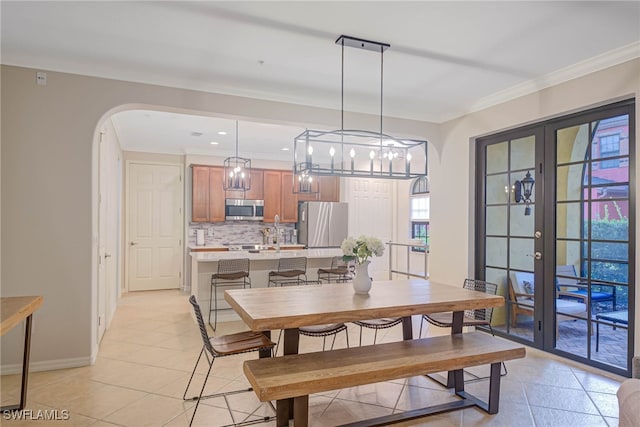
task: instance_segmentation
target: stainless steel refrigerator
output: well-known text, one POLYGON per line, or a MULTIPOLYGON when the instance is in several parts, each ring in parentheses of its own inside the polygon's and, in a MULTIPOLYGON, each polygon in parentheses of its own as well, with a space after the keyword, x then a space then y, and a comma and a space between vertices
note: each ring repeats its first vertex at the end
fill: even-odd
POLYGON ((303 202, 299 204, 298 221, 297 226, 299 243, 304 244, 310 248, 335 247, 339 247, 348 234, 348 203, 328 202, 303 202))

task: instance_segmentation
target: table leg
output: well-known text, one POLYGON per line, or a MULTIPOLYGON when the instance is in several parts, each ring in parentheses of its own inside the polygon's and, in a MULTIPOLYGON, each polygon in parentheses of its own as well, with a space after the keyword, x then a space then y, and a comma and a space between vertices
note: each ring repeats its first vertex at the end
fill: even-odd
MULTIPOLYGON (((299 348, 299 332, 297 328, 291 329, 285 329, 283 339, 284 339, 283 348, 283 354, 286 355, 294 354, 298 354, 299 348)), ((283 408, 283 411, 286 409, 288 416, 287 420, 294 418, 294 398, 284 400, 282 404, 283 408)))
POLYGON ((29 315, 26 319, 25 335, 24 339, 23 362, 21 384, 21 391, 19 404, 5 406, 0 408, 0 411, 18 411, 23 409, 26 404, 28 380, 30 349, 31 337, 32 319, 32 315, 29 315))
MULTIPOLYGON (((259 358, 265 358, 272 357, 271 350, 272 349, 263 349, 259 351, 259 358)), ((269 330, 267 331, 263 331, 262 333, 269 339, 271 339, 271 331, 269 330)))
MULTIPOLYGON (((464 383, 463 370, 457 371, 449 371, 447 377, 447 388, 455 388, 457 392, 464 389, 464 383)), ((453 312, 452 323, 452 329, 451 334, 463 333, 462 332, 464 315, 464 311, 457 311, 453 312)))
POLYGON ((413 338, 413 331, 412 318, 411 316, 407 316, 402 318, 403 332, 403 340, 412 340, 413 338))

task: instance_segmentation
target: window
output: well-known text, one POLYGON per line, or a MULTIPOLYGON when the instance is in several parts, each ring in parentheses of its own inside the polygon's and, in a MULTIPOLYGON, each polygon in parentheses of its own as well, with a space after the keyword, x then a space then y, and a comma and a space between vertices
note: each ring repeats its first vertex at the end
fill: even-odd
MULTIPOLYGON (((614 135, 600 136, 600 157, 603 158, 616 156, 620 155, 620 134, 612 134, 614 135)), ((600 161, 600 168, 603 169, 617 168, 620 164, 620 159, 609 159, 600 161)))
MULTIPOLYGON (((424 176, 416 179, 412 186, 411 192, 410 205, 411 235, 411 239, 420 239, 424 244, 428 244, 429 230, 429 210, 430 206, 429 185, 428 178, 424 176)), ((425 252, 425 248, 419 247, 412 247, 412 252, 425 252)))

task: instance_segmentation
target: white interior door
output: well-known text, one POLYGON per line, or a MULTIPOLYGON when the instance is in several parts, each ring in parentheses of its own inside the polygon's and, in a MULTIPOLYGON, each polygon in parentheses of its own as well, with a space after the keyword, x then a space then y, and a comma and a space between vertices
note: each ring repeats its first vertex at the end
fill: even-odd
POLYGON ((129 291, 179 288, 182 275, 182 208, 183 193, 182 188, 182 169, 180 165, 169 165, 130 163, 128 168, 127 181, 128 198, 127 205, 127 213, 128 283, 129 291))
POLYGON ((109 178, 106 166, 106 153, 105 144, 102 137, 105 134, 101 133, 99 144, 99 196, 98 200, 99 206, 98 215, 99 227, 98 250, 98 296, 97 300, 98 314, 98 329, 97 340, 100 341, 106 329, 107 285, 107 270, 105 266, 107 259, 105 256, 106 252, 107 224, 107 200, 106 196, 107 190, 107 183, 109 178))
MULTIPOLYGON (((346 184, 347 201, 349 202, 349 235, 357 238, 361 235, 373 236, 381 239, 383 243, 392 240, 393 232, 392 215, 393 201, 393 188, 391 180, 350 178, 345 180, 346 184)), ((381 257, 372 257, 369 273, 375 280, 388 280, 388 247, 385 247, 385 254, 381 257)))

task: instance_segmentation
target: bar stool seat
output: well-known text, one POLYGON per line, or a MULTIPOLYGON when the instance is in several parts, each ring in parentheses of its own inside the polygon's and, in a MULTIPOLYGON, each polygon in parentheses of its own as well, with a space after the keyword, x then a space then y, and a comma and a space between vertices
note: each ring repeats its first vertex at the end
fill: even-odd
POLYGON ((268 276, 268 286, 280 286, 292 284, 296 284, 298 285, 307 283, 306 271, 307 257, 293 257, 291 258, 280 258, 278 262, 278 267, 277 271, 269 271, 268 276))
POLYGON ((211 288, 209 305, 210 309, 208 318, 208 322, 215 332, 217 326, 218 302, 217 294, 218 287, 235 286, 241 286, 244 288, 251 287, 251 280, 249 276, 250 268, 250 260, 247 258, 241 258, 237 259, 222 259, 218 261, 218 268, 216 273, 212 274, 211 279, 211 288), (214 323, 211 325, 211 312, 214 311, 214 323))
POLYGON ((353 265, 344 261, 341 256, 331 258, 332 259, 330 268, 320 268, 317 270, 318 282, 322 283, 324 281, 329 283, 333 280, 336 282, 345 282, 351 280, 353 276, 354 269, 353 265))

